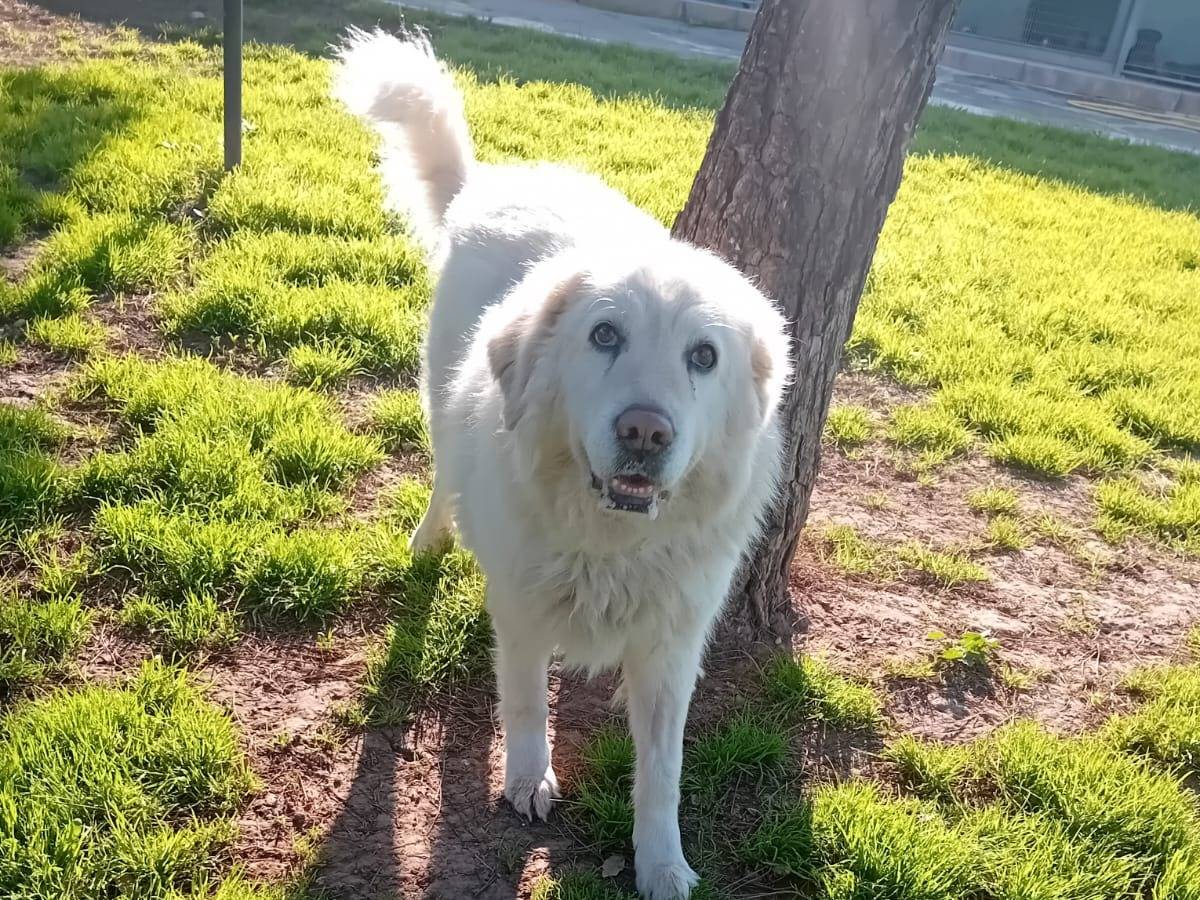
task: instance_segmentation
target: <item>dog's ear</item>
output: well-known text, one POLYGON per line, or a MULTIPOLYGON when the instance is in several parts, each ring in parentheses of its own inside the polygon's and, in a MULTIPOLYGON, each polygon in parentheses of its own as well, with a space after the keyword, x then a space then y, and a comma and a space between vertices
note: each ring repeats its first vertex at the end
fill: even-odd
POLYGON ((581 273, 549 278, 545 272, 533 272, 517 290, 529 295, 522 298, 512 297, 504 302, 517 304, 521 309, 488 341, 487 350, 490 368, 503 396, 503 425, 508 430, 514 429, 531 402, 531 387, 540 357, 553 334, 556 324, 582 280, 581 273))

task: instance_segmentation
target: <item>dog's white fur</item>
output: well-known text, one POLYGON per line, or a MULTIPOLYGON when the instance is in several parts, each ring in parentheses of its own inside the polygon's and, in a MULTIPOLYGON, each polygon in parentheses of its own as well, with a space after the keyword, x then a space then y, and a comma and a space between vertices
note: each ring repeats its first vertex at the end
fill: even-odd
POLYGON ((434 549, 449 537, 454 524, 487 573, 489 610, 496 634, 500 709, 506 737, 505 794, 521 814, 545 818, 558 791, 547 738, 547 666, 556 648, 568 664, 595 670, 619 664, 637 758, 634 793, 637 886, 652 900, 686 897, 696 878, 682 854, 677 817, 683 729, 706 638, 778 481, 782 443, 776 413, 789 365, 783 318, 747 279, 710 253, 671 239, 665 228, 593 177, 553 165, 493 166, 476 163, 457 87, 424 38, 355 32, 342 50, 335 94, 384 134, 384 173, 393 203, 407 209, 429 244, 438 281, 424 357, 423 385, 433 438, 435 473, 431 504, 413 538, 414 550, 434 549), (652 467, 656 496, 649 514, 613 509, 603 487, 628 464, 614 435, 614 419, 630 405, 653 405, 673 421, 675 439, 652 467), (588 340, 600 320, 611 322, 624 337, 620 352, 600 350, 588 340), (712 370, 697 369, 688 355, 698 342, 711 343, 718 357, 712 370))

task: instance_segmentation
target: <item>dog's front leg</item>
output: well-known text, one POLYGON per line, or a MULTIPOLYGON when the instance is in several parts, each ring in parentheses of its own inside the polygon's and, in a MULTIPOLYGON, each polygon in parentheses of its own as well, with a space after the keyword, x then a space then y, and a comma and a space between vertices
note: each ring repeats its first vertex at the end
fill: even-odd
POLYGON ((547 688, 547 673, 550 651, 527 623, 503 623, 503 616, 493 616, 497 641, 496 668, 500 711, 505 734, 505 796, 519 813, 529 819, 548 819, 553 799, 560 796, 556 776, 551 766, 547 730, 548 711, 547 688))
POLYGON ((676 900, 687 897, 698 878, 683 857, 678 820, 683 732, 690 700, 699 668, 703 639, 698 634, 685 641, 678 637, 667 643, 628 653, 622 664, 630 727, 635 744, 634 833, 636 883, 640 893, 650 900, 676 900))

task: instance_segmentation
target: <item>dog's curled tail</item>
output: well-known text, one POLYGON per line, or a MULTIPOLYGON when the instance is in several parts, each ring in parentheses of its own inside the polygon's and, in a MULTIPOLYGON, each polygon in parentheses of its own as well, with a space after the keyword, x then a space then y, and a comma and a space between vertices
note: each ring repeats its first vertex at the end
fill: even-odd
POLYGON ((426 36, 411 32, 398 37, 379 30, 370 32, 352 28, 337 53, 339 62, 335 76, 334 95, 356 115, 372 123, 384 141, 384 177, 391 205, 403 208, 413 216, 418 230, 430 237, 440 229, 448 206, 465 182, 475 158, 460 93, 447 69, 435 56, 426 36))

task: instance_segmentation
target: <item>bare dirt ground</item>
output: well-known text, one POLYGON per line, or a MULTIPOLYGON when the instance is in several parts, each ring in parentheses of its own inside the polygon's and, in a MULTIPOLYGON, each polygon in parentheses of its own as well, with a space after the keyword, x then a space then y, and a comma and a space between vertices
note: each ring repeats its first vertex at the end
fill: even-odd
MULTIPOLYGON (((1033 717, 1062 732, 1090 728, 1121 704, 1113 688, 1130 668, 1175 657, 1189 628, 1200 620, 1200 564, 1138 542, 1111 548, 1092 529, 1091 483, 1078 477, 1055 483, 1020 478, 976 456, 952 463, 919 481, 887 445, 875 441, 854 458, 827 448, 807 536, 794 563, 791 597, 803 624, 793 643, 800 652, 826 652, 838 668, 870 678, 884 698, 891 729, 954 741, 970 739, 1016 717, 1033 717), (891 544, 909 540, 964 547, 992 574, 986 583, 947 590, 907 577, 892 582, 846 577, 822 556, 818 534, 829 523, 851 524, 865 536, 891 544), (971 683, 889 676, 896 664, 930 657, 932 628, 954 635, 968 628, 985 629, 1000 641, 999 660, 1029 678, 1021 690, 994 679, 971 683), (1005 553, 985 549, 985 518, 970 511, 964 499, 969 489, 996 483, 1015 489, 1027 516, 1048 511, 1070 524, 1079 537, 1066 547, 1040 541, 1024 551, 1005 553)), ((464 691, 430 705, 420 719, 403 728, 365 729, 343 726, 338 712, 357 697, 368 655, 379 639, 382 621, 366 616, 339 624, 330 640, 311 634, 254 634, 198 665, 214 699, 234 717, 262 788, 242 813, 233 857, 258 879, 279 880, 306 863, 320 847, 315 880, 334 897, 525 898, 539 875, 566 862, 599 863, 570 823, 570 795, 583 742, 613 716, 611 676, 589 682, 557 672, 553 678, 555 763, 568 798, 556 824, 527 826, 501 800, 498 732, 489 689, 464 691)), ((737 627, 723 627, 696 695, 689 734, 720 716, 753 681, 756 660, 772 649, 737 643, 737 627)), ((0 0, 0 52, 6 63, 37 64, 55 55, 38 36, 73 29, 85 41, 109 26, 64 18, 17 0, 0 0)), ((875 754, 886 734, 846 734, 814 725, 794 735, 806 779, 829 779, 881 768, 875 754)), ((0 401, 26 405, 61 390, 69 362, 24 344, 17 363, 0 370, 0 401)), ((90 312, 110 329, 111 348, 156 356, 165 349, 147 297, 122 306, 100 304, 90 312)), ((80 659, 84 677, 106 679, 133 669, 149 650, 105 624, 80 659)), ((105 23, 126 18, 143 27, 198 10, 214 19, 216 4, 97 2, 88 14, 105 23)), ((861 403, 879 412, 916 398, 912 391, 855 374, 840 380, 835 401, 861 403)), ((356 514, 369 515, 375 497, 400 477, 421 472, 422 461, 399 455, 363 479, 351 502, 356 514)), ((5 277, 17 277, 32 253, 30 247, 2 249, 5 277)), ((362 395, 351 391, 339 400, 353 420, 362 395)))

